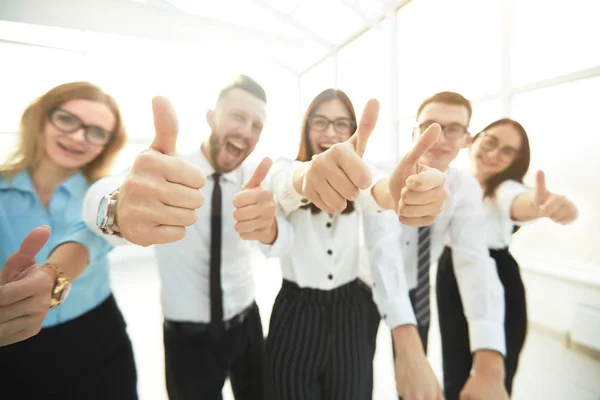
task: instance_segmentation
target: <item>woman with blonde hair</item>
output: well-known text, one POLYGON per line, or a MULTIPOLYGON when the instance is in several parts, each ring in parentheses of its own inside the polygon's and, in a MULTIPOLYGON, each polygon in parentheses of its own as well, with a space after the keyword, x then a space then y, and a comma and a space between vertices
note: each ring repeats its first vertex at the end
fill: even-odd
MULTIPOLYGON (((82 204, 85 193, 91 183, 107 174, 126 141, 126 134, 116 101, 99 88, 87 82, 72 82, 55 87, 34 101, 25 111, 21 119, 19 143, 15 152, 0 169, 0 203, 5 212, 9 227, 1 236, 9 240, 0 240, 0 265, 4 264, 30 231, 41 225, 48 225, 52 231, 50 239, 37 254, 33 267, 46 271, 52 290, 48 295, 47 312, 39 333, 29 339, 0 348, 0 375, 2 379, 2 391, 23 400, 49 398, 78 399, 137 399, 137 377, 132 348, 123 317, 111 292, 107 254, 111 246, 105 242, 106 249, 87 255, 78 244, 71 249, 71 257, 86 257, 85 269, 62 262, 60 267, 52 262, 55 254, 69 250, 69 243, 63 245, 51 255, 52 250, 67 239, 74 242, 86 239, 73 234, 82 224, 82 204)), ((26 304, 29 299, 14 299, 26 304)), ((85 231, 81 236, 94 233, 85 231)))

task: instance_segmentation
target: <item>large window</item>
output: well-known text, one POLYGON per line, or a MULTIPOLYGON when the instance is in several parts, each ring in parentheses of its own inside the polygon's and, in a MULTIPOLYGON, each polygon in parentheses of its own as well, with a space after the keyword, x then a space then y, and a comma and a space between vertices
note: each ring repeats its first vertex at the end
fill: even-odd
POLYGON ((399 73, 399 116, 412 115, 422 100, 437 92, 447 90, 457 91, 472 99, 500 91, 501 81, 501 0, 453 0, 421 0, 412 2, 398 11, 399 73))
POLYGON ((335 86, 335 63, 333 57, 329 57, 302 75, 301 80, 301 95, 300 114, 304 114, 308 106, 316 95, 328 88, 335 86))
POLYGON ((0 43, 0 59, 2 59, 2 72, 0 76, 0 111, 0 132, 17 132, 21 116, 25 108, 37 97, 47 90, 58 84, 71 80, 85 79, 81 66, 83 57, 80 53, 30 46, 0 43))
POLYGON ((365 155, 366 158, 380 160, 390 158, 393 154, 392 149, 389 145, 391 139, 391 127, 390 114, 391 110, 389 84, 391 78, 389 46, 389 24, 386 20, 380 27, 368 31, 339 51, 339 88, 345 91, 353 102, 359 120, 365 105, 370 98, 378 98, 381 106, 378 120, 375 128, 369 140, 365 155))
POLYGON ((579 206, 580 218, 572 225, 564 227, 545 221, 540 221, 519 233, 515 246, 526 245, 528 251, 600 265, 600 248, 590 245, 592 238, 600 237, 600 215, 597 208, 600 203, 600 162, 597 157, 600 146, 600 128, 592 121, 600 108, 598 97, 600 90, 600 77, 533 91, 516 96, 513 100, 513 117, 522 123, 529 135, 532 152, 532 160, 527 182, 534 185, 534 172, 540 168, 545 172, 548 190, 566 194, 579 206))
POLYGON ((177 150, 184 152, 198 147, 209 134, 209 128, 206 123, 206 111, 214 106, 219 91, 237 73, 248 74, 257 80, 267 91, 268 104, 267 108, 268 116, 263 134, 252 158, 257 159, 267 155, 274 156, 295 154, 298 125, 298 80, 296 75, 266 62, 236 59, 234 55, 228 54, 223 55, 178 51, 160 46, 152 57, 142 51, 138 54, 88 54, 20 45, 0 43, 0 53, 3 59, 12 61, 3 65, 3 72, 0 76, 0 82, 4 95, 0 97, 0 131, 8 134, 0 136, 0 144, 3 154, 14 139, 22 112, 31 101, 56 85, 75 80, 87 80, 97 84, 114 97, 119 105, 128 134, 130 144, 120 158, 119 166, 130 164, 139 150, 150 144, 154 135, 151 100, 155 95, 165 95, 173 102, 180 124, 177 150), (211 62, 219 58, 219 63, 211 62))
POLYGON ((600 65, 600 25, 597 20, 600 15, 600 0, 572 0, 567 2, 535 0, 511 0, 512 14, 511 42, 512 52, 512 83, 517 86, 549 78, 582 69, 600 65))

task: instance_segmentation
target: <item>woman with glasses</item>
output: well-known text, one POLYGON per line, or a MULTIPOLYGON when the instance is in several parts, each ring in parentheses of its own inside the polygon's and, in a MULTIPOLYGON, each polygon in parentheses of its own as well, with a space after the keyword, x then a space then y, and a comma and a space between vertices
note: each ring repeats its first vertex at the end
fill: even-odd
POLYGON ((82 226, 82 202, 87 189, 92 182, 106 175, 126 140, 125 131, 116 102, 96 86, 84 81, 59 85, 34 101, 24 112, 21 119, 19 144, 11 158, 0 167, 0 199, 10 230, 0 234, 12 240, 0 240, 0 266, 4 263, 31 230, 43 224, 51 227, 51 237, 37 255, 36 261, 47 274, 51 290, 48 294, 47 314, 41 325, 41 331, 30 339, 0 348, 0 373, 3 391, 23 400, 49 398, 74 399, 137 399, 137 379, 131 343, 127 334, 123 317, 111 292, 107 254, 110 247, 106 242, 103 250, 87 256, 86 268, 81 270, 67 263, 57 265, 52 263, 52 258, 70 243, 61 246, 51 255, 52 249, 69 237, 76 242, 81 238, 70 234, 82 226))
MULTIPOLYGON (((265 348, 265 371, 267 400, 322 399, 366 400, 372 398, 373 380, 373 362, 376 334, 380 319, 371 291, 359 278, 359 238, 364 207, 360 197, 354 202, 348 201, 346 209, 339 215, 328 214, 309 202, 293 188, 293 176, 296 169, 308 162, 316 155, 324 153, 334 145, 348 140, 358 127, 354 109, 347 95, 340 90, 328 89, 319 94, 308 107, 302 124, 300 146, 296 160, 282 167, 276 162, 271 171, 270 185, 275 200, 292 229, 279 231, 293 232, 295 240, 288 240, 292 248, 280 256, 283 279, 282 287, 274 303, 265 348)), ((394 245, 399 236, 399 225, 394 211, 386 211, 373 217, 372 221, 382 218, 390 222, 389 236, 377 242, 376 246, 390 248, 389 257, 384 261, 401 271, 400 247, 394 245)), ((367 245, 372 242, 366 238, 367 245)))
MULTIPOLYGON (((526 130, 517 122, 510 119, 501 119, 492 123, 474 137, 471 146, 472 173, 483 189, 485 209, 487 213, 486 228, 487 239, 491 257, 495 260, 498 274, 504 287, 505 303, 505 329, 506 335, 505 386, 510 395, 520 355, 525 340, 527 328, 527 316, 525 291, 518 265, 508 249, 515 227, 546 216, 559 224, 568 224, 578 217, 577 207, 564 196, 549 192, 545 187, 543 172, 538 172, 536 190, 531 190, 523 185, 523 178, 529 168, 530 158, 530 148, 526 130)), ((437 285, 437 302, 442 343, 444 387, 447 400, 458 400, 460 391, 469 377, 473 360, 469 348, 469 333, 454 272, 451 249, 447 246, 438 262, 437 285)))

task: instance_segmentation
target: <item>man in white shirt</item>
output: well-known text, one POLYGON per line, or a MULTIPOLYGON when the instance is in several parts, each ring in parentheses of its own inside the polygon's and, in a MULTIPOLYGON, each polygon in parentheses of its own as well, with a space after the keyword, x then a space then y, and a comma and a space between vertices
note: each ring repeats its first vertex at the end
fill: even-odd
POLYGON ((250 263, 252 241, 260 242, 265 253, 287 245, 279 240, 278 229, 273 201, 269 192, 259 186, 270 168, 270 160, 266 159, 255 169, 245 161, 258 142, 266 117, 266 94, 260 85, 247 76, 240 76, 220 92, 215 109, 208 111, 206 117, 211 130, 210 136, 199 149, 180 157, 174 157, 177 126, 172 110, 155 102, 155 122, 157 137, 152 148, 139 155, 126 177, 113 177, 100 180, 89 189, 84 204, 84 219, 89 227, 115 245, 130 242, 143 245, 158 244, 155 248, 161 279, 167 390, 171 400, 220 399, 224 380, 229 376, 236 399, 261 399, 263 395, 262 356, 264 338, 259 312, 254 300, 254 280, 250 263), (206 202, 199 191, 205 183, 206 202))
MULTIPOLYGON (((443 133, 434 146, 421 157, 420 163, 445 172, 447 188, 450 194, 443 212, 430 227, 419 228, 403 226, 399 238, 404 260, 405 279, 400 279, 385 265, 375 266, 373 285, 383 285, 383 290, 375 291, 375 299, 383 318, 392 329, 395 357, 396 376, 398 393, 406 400, 423 399, 440 399, 439 384, 426 360, 427 334, 429 327, 429 269, 432 260, 437 260, 442 253, 447 237, 452 248, 456 275, 469 327, 471 350, 474 354, 473 373, 462 390, 461 399, 484 400, 509 399, 504 387, 504 363, 505 347, 503 290, 488 251, 485 237, 482 192, 479 184, 470 174, 448 167, 462 149, 470 143, 468 128, 472 110, 470 102, 457 93, 441 92, 424 101, 417 111, 417 125, 412 133, 415 139, 433 123, 441 125, 443 133)), ((365 239, 383 234, 381 224, 369 223, 369 217, 365 217, 365 239)), ((380 259, 371 254, 371 262, 380 259)))

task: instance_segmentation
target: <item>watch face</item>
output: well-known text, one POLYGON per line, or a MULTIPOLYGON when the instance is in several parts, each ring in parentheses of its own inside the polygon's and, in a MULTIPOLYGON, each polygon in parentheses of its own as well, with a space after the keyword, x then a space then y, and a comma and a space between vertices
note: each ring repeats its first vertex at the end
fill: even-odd
POLYGON ((96 223, 97 227, 102 229, 104 227, 107 216, 107 212, 108 202, 109 198, 106 196, 102 198, 102 199, 99 206, 97 215, 97 219, 96 223))

